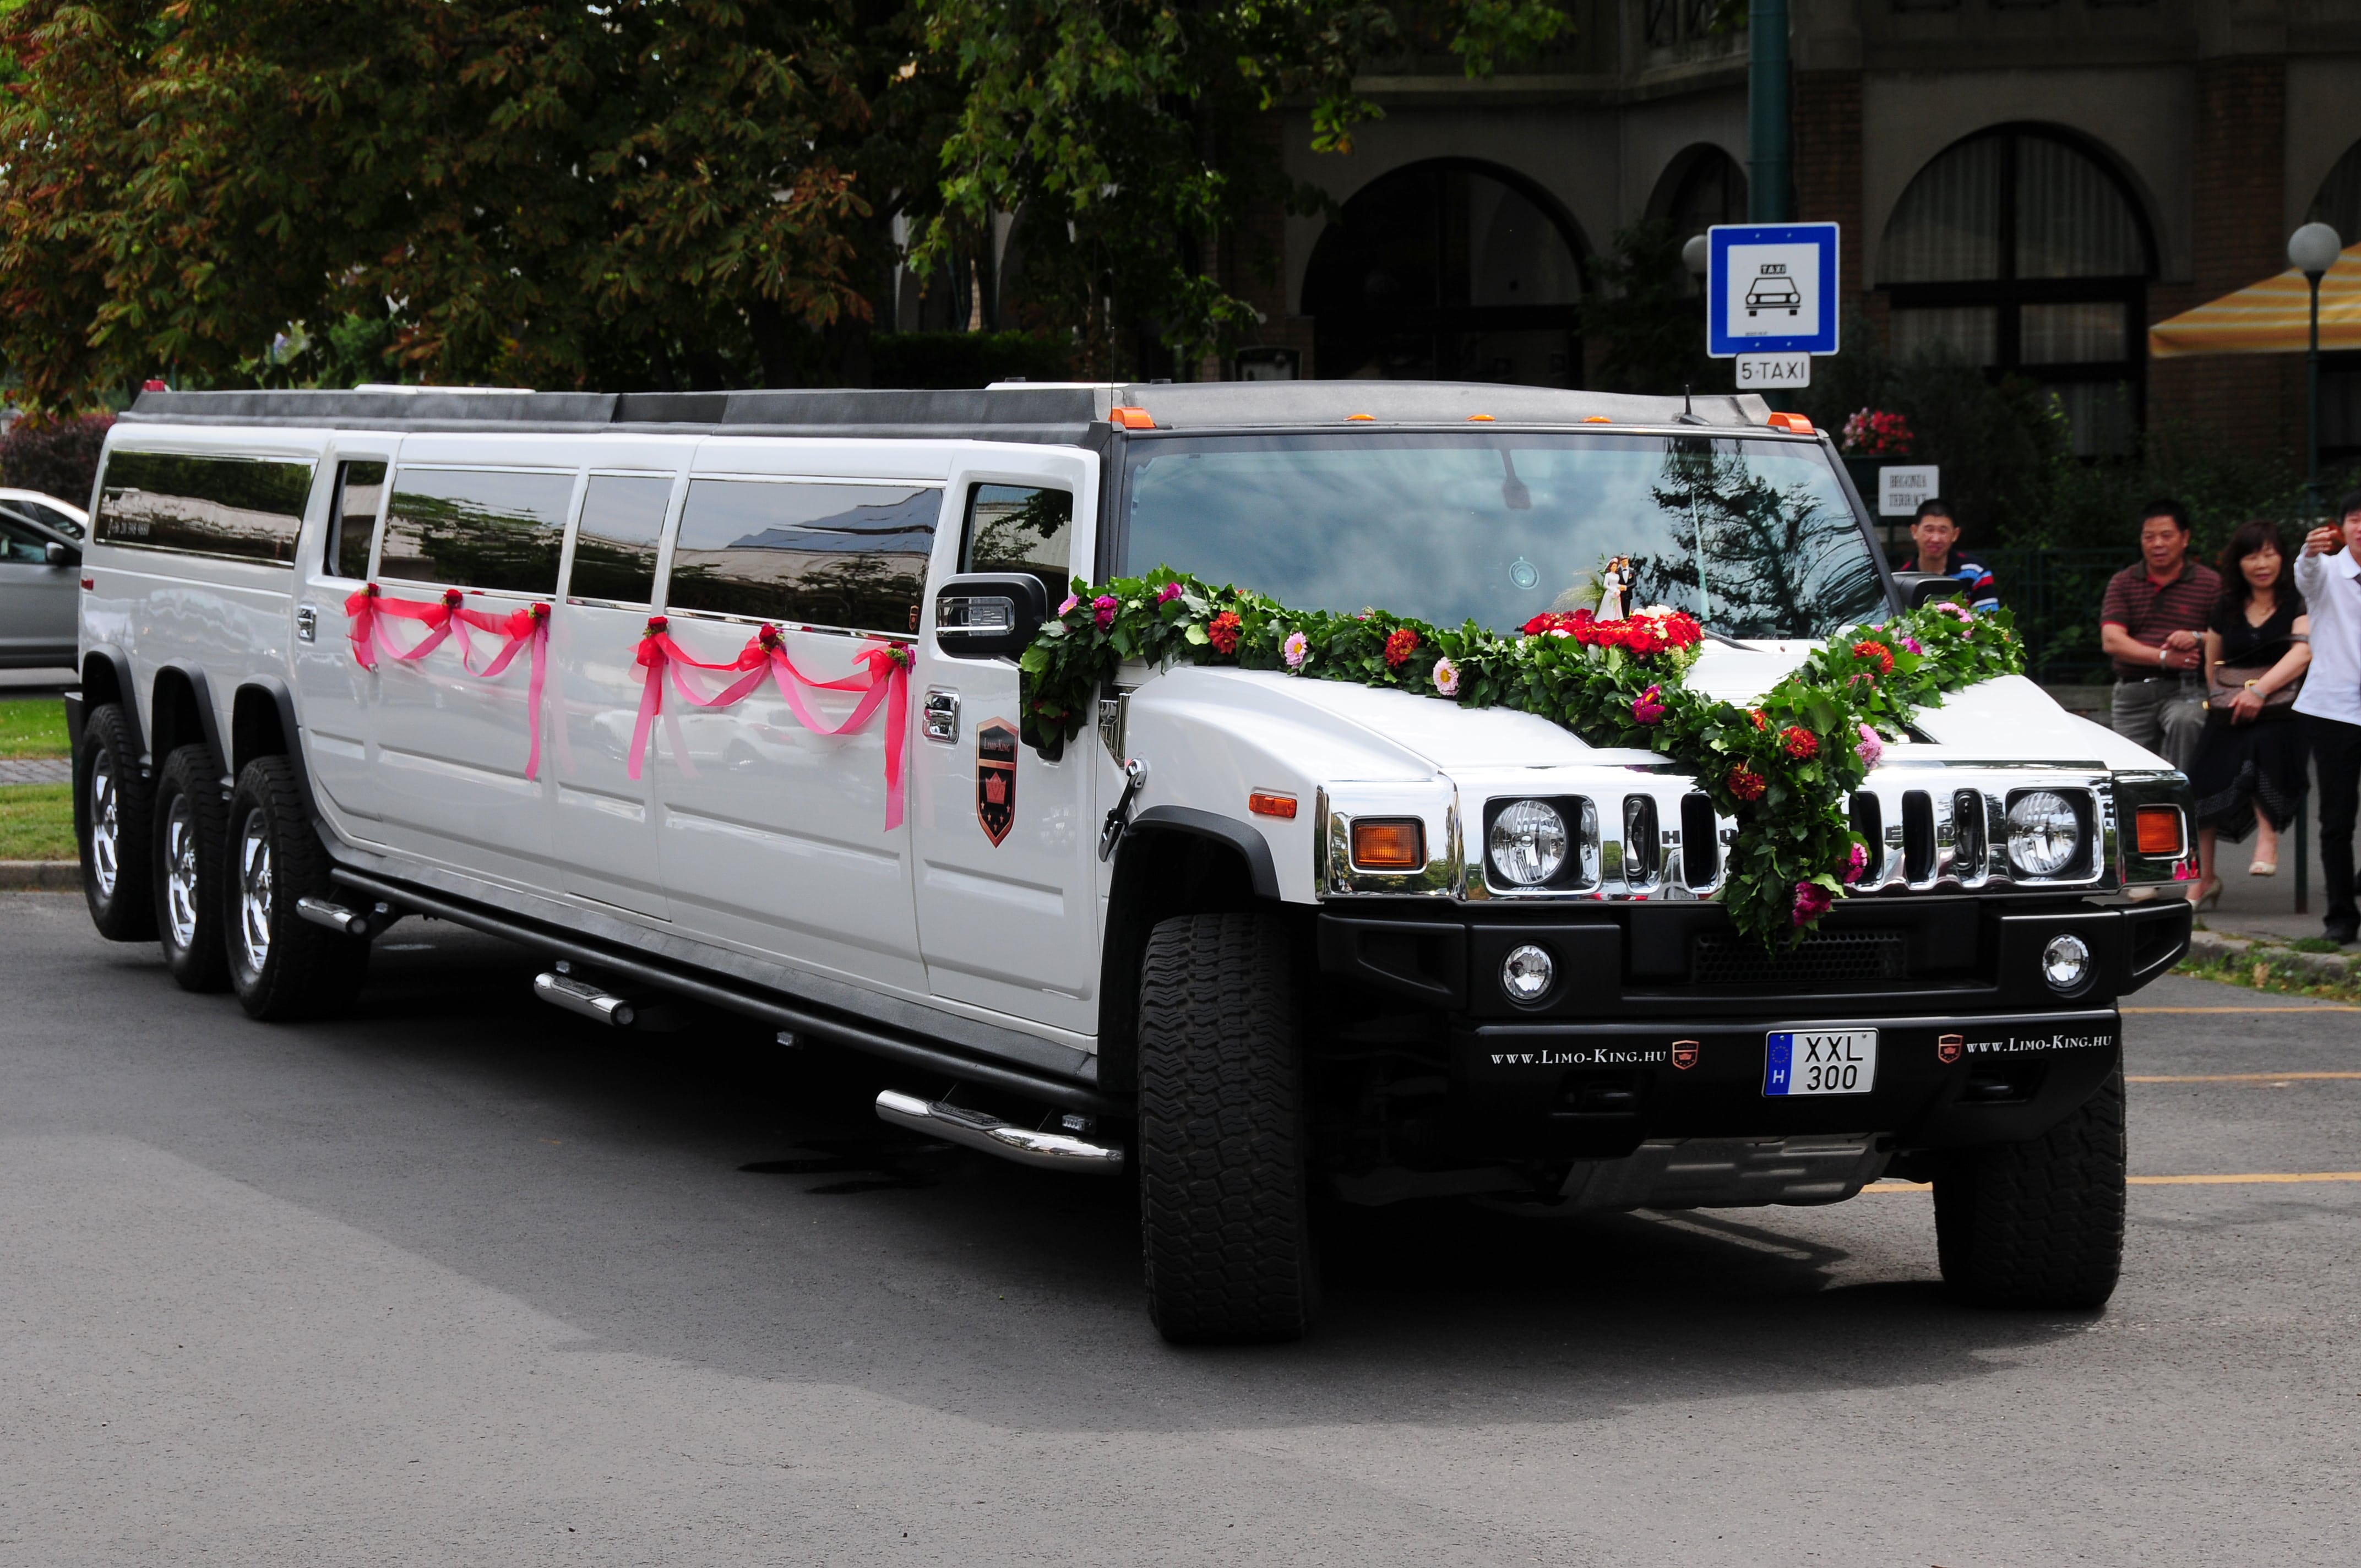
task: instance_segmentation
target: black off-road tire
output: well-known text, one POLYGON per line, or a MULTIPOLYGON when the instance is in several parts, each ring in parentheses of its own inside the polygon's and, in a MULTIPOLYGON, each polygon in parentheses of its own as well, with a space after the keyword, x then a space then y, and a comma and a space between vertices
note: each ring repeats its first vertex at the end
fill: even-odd
POLYGON ((1962 1150, 1936 1173, 1934 1194, 1938 1255, 1944 1281, 1953 1293, 1975 1304, 1994 1307, 2089 1310, 2104 1306, 2119 1280, 2125 1227, 2126 1167, 2124 1085, 2120 1066, 2091 1099, 2049 1132, 2031 1141, 1962 1150))
POLYGON ((1267 915, 1235 914, 1174 918, 1157 925, 1146 948, 1139 1005, 1137 1105, 1146 1280, 1152 1320, 1166 1339, 1179 1343, 1273 1342, 1301 1338, 1317 1312, 1317 1281, 1307 1206, 1301 1056, 1287 936, 1279 920, 1267 915))
POLYGON ((366 973, 369 943, 300 918, 296 905, 302 896, 335 897, 330 859, 305 811, 293 767, 285 757, 258 757, 240 773, 230 804, 225 837, 223 888, 226 949, 231 983, 247 1013, 258 1019, 280 1021, 324 1016, 350 1005, 366 973))
POLYGON ((74 800, 82 886, 93 925, 102 936, 115 941, 147 941, 156 937, 151 875, 153 812, 150 784, 142 773, 143 745, 136 726, 119 704, 106 704, 89 712, 74 762, 74 800))
POLYGON ((229 983, 223 941, 223 833, 226 812, 217 765, 207 747, 189 744, 172 751, 158 773, 154 786, 152 845, 152 898, 158 938, 167 969, 184 990, 200 992, 218 992, 229 983))

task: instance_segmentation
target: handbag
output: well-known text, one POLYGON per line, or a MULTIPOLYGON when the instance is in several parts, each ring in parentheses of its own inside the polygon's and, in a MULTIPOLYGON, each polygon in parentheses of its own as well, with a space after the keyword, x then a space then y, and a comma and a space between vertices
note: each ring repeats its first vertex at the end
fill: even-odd
MULTIPOLYGON (((2208 690, 2208 707, 2226 710, 2250 680, 2259 680, 2273 666, 2239 667, 2217 664, 2213 670, 2208 690)), ((2303 683, 2300 677, 2261 696, 2266 709, 2290 706, 2303 683)))

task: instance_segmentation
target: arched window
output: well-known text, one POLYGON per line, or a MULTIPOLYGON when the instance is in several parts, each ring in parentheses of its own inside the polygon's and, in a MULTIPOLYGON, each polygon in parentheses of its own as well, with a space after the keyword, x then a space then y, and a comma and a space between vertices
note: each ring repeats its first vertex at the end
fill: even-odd
POLYGON ((1879 258, 1879 285, 1890 297, 1892 346, 1898 355, 1942 347, 1996 372, 2016 372, 2049 385, 2071 421, 2076 449, 2084 455, 2124 450, 2140 417, 2143 396, 2146 287, 2154 271, 2152 243, 2133 195, 2118 175, 2063 136, 2031 128, 2004 126, 1958 143, 1926 166, 1905 190, 1886 226, 1879 258))
POLYGON ((1652 202, 1650 216, 1669 223, 1678 239, 1685 240, 1715 225, 1745 223, 1747 214, 1747 183, 1745 172, 1728 152, 1708 143, 1686 149, 1668 166, 1655 202, 1652 202))
MULTIPOLYGON (((2361 456, 2361 352, 2323 353, 2320 378, 2320 439, 2323 461, 2345 462, 2361 456)), ((2361 242, 2361 142, 2347 149, 2322 184, 2307 214, 2306 222, 2325 222, 2336 230, 2345 247, 2361 242)))
POLYGON ((1302 308, 1315 318, 1315 370, 1323 378, 1477 380, 1559 387, 1578 386, 1580 269, 1576 234, 1542 192, 1505 170, 1462 159, 1418 163, 1380 177, 1345 203, 1341 217, 1320 236, 1306 275, 1302 308))

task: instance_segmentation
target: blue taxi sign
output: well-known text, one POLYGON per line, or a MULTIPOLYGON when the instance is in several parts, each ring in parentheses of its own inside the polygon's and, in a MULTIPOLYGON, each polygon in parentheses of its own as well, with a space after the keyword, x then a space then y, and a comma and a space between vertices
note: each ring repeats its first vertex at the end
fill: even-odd
POLYGON ((1839 350, 1839 225, 1828 224, 1716 225, 1708 230, 1709 260, 1707 283, 1708 352, 1714 357, 1778 354, 1835 355, 1839 350))

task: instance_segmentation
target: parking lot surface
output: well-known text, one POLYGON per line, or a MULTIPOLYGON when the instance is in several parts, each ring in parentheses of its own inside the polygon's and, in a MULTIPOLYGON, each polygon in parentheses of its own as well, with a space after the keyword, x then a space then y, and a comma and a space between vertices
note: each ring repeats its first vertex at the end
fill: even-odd
POLYGON ((2127 1025, 2134 1187, 2125 1282, 2103 1314, 1989 1314, 1950 1305, 1937 1284, 1928 1194, 1877 1190, 1839 1207, 1519 1220, 1458 1203, 1357 1215, 1331 1233, 1322 1331, 1298 1346, 1175 1351, 1145 1321, 1130 1184, 1026 1171, 888 1131, 867 1104, 894 1077, 872 1063, 779 1049, 762 1030, 719 1022, 658 1037, 608 1033, 531 1000, 532 955, 439 924, 407 922, 384 938, 362 1010, 330 1025, 256 1025, 227 998, 179 992, 148 948, 101 942, 75 897, 22 894, 0 906, 0 1562, 384 1563, 1238 1563, 1654 1564, 2353 1563, 2361 1554, 2361 1013, 2174 979, 2137 995, 2127 1025))

